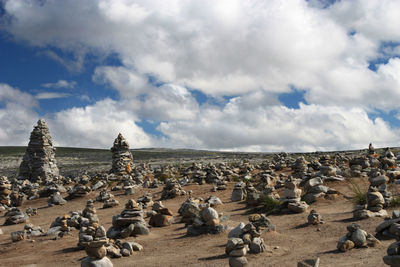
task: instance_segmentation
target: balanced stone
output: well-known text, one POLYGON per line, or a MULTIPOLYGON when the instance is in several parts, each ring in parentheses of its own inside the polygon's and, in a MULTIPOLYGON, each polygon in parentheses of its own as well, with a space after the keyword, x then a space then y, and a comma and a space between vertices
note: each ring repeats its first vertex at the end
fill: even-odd
POLYGON ((127 142, 120 132, 118 136, 115 140, 112 149, 111 147, 112 157, 112 168, 110 172, 119 175, 127 174, 131 173, 134 167, 132 159, 133 159, 132 155, 130 151, 128 142, 127 142))

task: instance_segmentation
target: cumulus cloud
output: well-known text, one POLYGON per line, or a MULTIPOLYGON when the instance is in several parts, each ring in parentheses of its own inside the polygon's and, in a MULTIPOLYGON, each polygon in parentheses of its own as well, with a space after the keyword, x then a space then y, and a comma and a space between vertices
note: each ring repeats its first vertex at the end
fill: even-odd
POLYGON ((57 82, 53 83, 45 83, 41 85, 42 87, 49 88, 57 88, 55 89, 62 88, 67 88, 71 89, 75 87, 76 86, 76 82, 74 81, 58 80, 57 82))
POLYGON ((205 148, 209 149, 218 148, 225 150, 264 151, 315 151, 319 150, 356 149, 365 147, 370 141, 379 146, 397 145, 400 140, 398 130, 391 129, 389 125, 380 118, 371 120, 363 109, 357 108, 350 109, 334 106, 308 105, 300 103, 300 109, 292 109, 279 105, 268 106, 258 105, 252 108, 244 109, 242 103, 247 101, 241 97, 231 100, 224 108, 202 109, 196 120, 186 121, 164 122, 160 124, 159 129, 162 133, 169 137, 168 142, 176 147, 205 148))
POLYGON ((113 100, 107 98, 96 103, 96 104, 87 106, 83 108, 74 108, 58 112, 52 116, 47 118, 49 126, 54 135, 58 137, 54 143, 59 146, 83 147, 100 148, 107 148, 111 146, 113 141, 121 132, 130 144, 131 148, 146 147, 150 146, 151 142, 151 137, 144 132, 141 128, 136 125, 135 120, 137 120, 136 115, 128 111, 120 109, 119 103, 113 100))
POLYGON ((29 139, 29 134, 32 129, 30 125, 38 119, 38 114, 34 111, 38 104, 37 100, 32 95, 23 92, 6 84, 0 83, 0 145, 4 146, 15 145, 26 145, 29 139))
POLYGON ((223 1, 139 0, 35 1, 13 0, 4 2, 5 15, 1 26, 16 39, 44 49, 45 53, 72 71, 83 70, 87 52, 98 57, 117 54, 122 66, 97 66, 92 77, 93 82, 110 87, 118 92, 118 100, 105 99, 84 108, 74 108, 50 114, 51 122, 59 135, 65 137, 64 144, 97 146, 109 144, 116 133, 109 133, 103 128, 109 125, 114 129, 124 129, 132 139, 137 137, 139 146, 172 146, 217 149, 267 150, 316 150, 358 148, 372 141, 386 146, 398 142, 398 131, 380 118, 370 120, 368 112, 397 110, 400 99, 400 71, 399 46, 384 44, 400 42, 400 33, 396 28, 399 23, 400 2, 394 0, 314 1, 245 1, 235 0, 223 1), (292 91, 293 87, 304 90, 307 104, 302 104, 299 109, 289 109, 278 102, 278 94, 292 91), (146 119, 163 122, 158 127, 165 137, 155 140, 134 123, 146 119), (199 104, 190 89, 199 90, 210 98, 226 98, 231 100, 221 105, 199 104), (97 133, 87 138, 78 138, 91 131, 97 133), (65 58, 59 55, 59 51, 74 56, 65 58), (376 69, 368 68, 374 61, 376 69), (57 47, 56 53, 50 47, 57 47))

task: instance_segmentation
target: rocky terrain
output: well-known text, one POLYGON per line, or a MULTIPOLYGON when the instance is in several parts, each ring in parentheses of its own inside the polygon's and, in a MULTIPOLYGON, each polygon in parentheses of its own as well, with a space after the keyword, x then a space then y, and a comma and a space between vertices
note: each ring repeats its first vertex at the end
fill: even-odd
POLYGON ((235 153, 206 151, 154 149, 131 150, 122 133, 110 142, 111 150, 101 150, 70 148, 54 148, 50 134, 44 121, 39 121, 32 132, 28 147, 0 147, 0 257, 2 266, 240 266, 386 266, 400 266, 400 245, 397 241, 400 236, 400 157, 399 150, 394 148, 375 149, 372 145, 357 151, 318 152, 310 153, 235 153))

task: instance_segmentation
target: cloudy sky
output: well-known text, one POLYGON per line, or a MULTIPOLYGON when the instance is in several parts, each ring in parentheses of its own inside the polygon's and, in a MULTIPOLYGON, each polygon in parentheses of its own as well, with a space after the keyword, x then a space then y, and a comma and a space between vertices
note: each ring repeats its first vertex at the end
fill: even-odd
POLYGON ((120 131, 134 148, 151 147, 163 147, 247 151, 306 151, 366 148, 370 141, 379 147, 400 145, 400 18, 400 1, 378 0, 325 1, 285 0, 200 0, 0 0, 0 145, 27 145, 30 131, 40 117, 48 122, 53 139, 58 146, 109 148, 120 131))

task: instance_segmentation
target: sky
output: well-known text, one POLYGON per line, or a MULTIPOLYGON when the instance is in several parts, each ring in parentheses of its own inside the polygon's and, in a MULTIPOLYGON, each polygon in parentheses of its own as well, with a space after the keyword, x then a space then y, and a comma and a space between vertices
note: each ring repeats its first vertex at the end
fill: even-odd
POLYGON ((377 147, 400 146, 400 15, 400 1, 394 0, 319 0, 264 1, 258 0, 84 0, 0 0, 0 145, 27 145, 30 133, 39 118, 45 118, 56 146, 99 148, 109 148, 120 131, 133 148, 157 147, 205 149, 213 150, 274 152, 324 151, 366 148, 371 141, 377 147))

